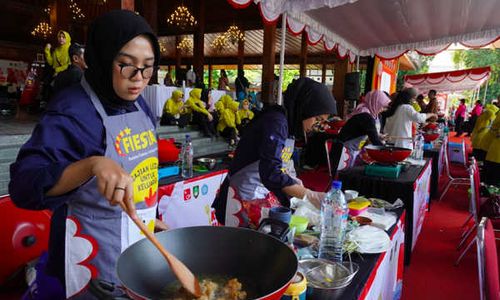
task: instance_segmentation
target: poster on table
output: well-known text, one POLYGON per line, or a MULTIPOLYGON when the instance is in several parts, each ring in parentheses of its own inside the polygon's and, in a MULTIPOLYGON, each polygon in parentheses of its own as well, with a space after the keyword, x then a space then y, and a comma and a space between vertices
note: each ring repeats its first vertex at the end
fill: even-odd
POLYGON ((171 229, 185 227, 198 226, 217 225, 217 221, 215 217, 215 211, 210 207, 219 191, 221 185, 227 174, 227 170, 220 171, 163 186, 159 187, 159 204, 158 209, 161 220, 171 229))
POLYGON ((404 222, 402 217, 398 222, 396 227, 391 237, 392 248, 381 255, 377 264, 376 269, 372 271, 373 277, 368 278, 367 284, 360 296, 359 299, 367 300, 376 299, 400 299, 402 290, 403 280, 404 258, 404 241, 405 237, 404 228, 404 222))
POLYGON ((414 193, 413 198, 414 198, 413 221, 413 228, 412 251, 414 249, 424 221, 428 203, 430 199, 430 181, 432 168, 431 167, 432 164, 429 162, 426 167, 422 172, 419 177, 414 184, 414 193))

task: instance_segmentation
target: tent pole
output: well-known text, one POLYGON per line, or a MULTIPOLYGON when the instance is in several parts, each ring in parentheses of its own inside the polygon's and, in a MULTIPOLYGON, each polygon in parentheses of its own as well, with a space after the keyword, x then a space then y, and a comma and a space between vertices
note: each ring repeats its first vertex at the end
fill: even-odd
POLYGON ((282 105, 282 93, 283 73, 284 65, 286 38, 286 21, 287 15, 285 11, 282 15, 281 36, 281 40, 280 59, 280 63, 278 93, 277 105, 282 105))
POLYGON ((485 89, 483 99, 483 106, 486 102, 486 98, 489 82, 488 80, 485 87, 485 89))
POLYGON ((356 72, 359 72, 359 56, 360 55, 356 56, 356 72))

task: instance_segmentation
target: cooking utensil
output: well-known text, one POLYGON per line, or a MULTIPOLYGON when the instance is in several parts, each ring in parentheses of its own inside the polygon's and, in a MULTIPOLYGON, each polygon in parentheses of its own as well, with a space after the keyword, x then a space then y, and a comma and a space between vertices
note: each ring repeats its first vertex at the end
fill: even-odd
POLYGON ((208 169, 211 170, 215 168, 217 161, 217 159, 213 158, 199 158, 198 157, 197 162, 204 166, 208 169))
POLYGON ((423 135, 424 141, 428 143, 433 141, 437 139, 438 137, 439 139, 440 134, 438 133, 423 133, 423 135))
POLYGON ((131 216, 127 208, 123 202, 119 202, 121 207, 133 221, 141 231, 147 238, 157 249, 161 253, 168 263, 171 269, 181 284, 184 289, 196 297, 201 297, 201 289, 198 280, 190 270, 176 257, 166 250, 163 246, 157 239, 154 234, 150 232, 145 224, 136 216, 135 217, 131 216))
POLYGON ((356 264, 349 261, 339 263, 321 259, 306 259, 299 262, 299 270, 305 274, 309 286, 316 289, 325 290, 331 290, 343 288, 349 285, 359 269, 359 265, 356 264))
POLYGON ((402 161, 408 157, 409 157, 412 151, 411 149, 389 146, 385 146, 369 145, 364 147, 370 157, 374 160, 378 162, 385 163, 393 163, 402 161))
MULTIPOLYGON (((202 226, 181 228, 162 232, 156 234, 158 241, 163 245, 167 245, 169 250, 181 260, 188 265, 195 274, 200 274, 201 278, 212 277, 237 278, 243 285, 243 290, 247 292, 248 299, 255 299, 278 300, 286 290, 296 273, 298 265, 297 259, 292 249, 274 237, 253 230, 242 228, 202 226)), ((135 299, 169 299, 169 295, 164 290, 175 282, 175 276, 170 268, 164 263, 164 259, 150 242, 144 239, 132 245, 121 254, 117 263, 117 275, 129 296, 135 299)))

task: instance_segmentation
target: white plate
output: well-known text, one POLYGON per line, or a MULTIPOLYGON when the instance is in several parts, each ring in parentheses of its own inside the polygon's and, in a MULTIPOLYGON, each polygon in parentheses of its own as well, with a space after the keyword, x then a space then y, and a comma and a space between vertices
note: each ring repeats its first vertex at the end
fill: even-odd
POLYGON ((364 254, 373 254, 382 253, 387 251, 391 249, 392 245, 390 238, 387 233, 383 230, 379 228, 372 226, 361 226, 348 233, 348 239, 355 242, 358 246, 357 252, 364 254))

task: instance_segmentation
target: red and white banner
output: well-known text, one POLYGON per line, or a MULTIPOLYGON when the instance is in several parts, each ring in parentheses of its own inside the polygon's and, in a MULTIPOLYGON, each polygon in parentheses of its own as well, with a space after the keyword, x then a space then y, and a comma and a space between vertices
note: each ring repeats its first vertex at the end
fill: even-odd
POLYGON ((398 221, 395 229, 392 234, 391 239, 392 246, 391 249, 381 255, 370 275, 363 290, 360 295, 359 299, 366 300, 370 300, 387 299, 396 300, 400 298, 403 284, 404 258, 404 246, 405 234, 404 230, 405 224, 405 212, 398 221))
POLYGON ((432 163, 430 160, 426 165, 425 169, 421 172, 420 177, 416 180, 414 184, 413 207, 413 223, 412 248, 412 252, 415 246, 423 224, 427 210, 427 208, 430 198, 431 175, 432 169, 432 163))
POLYGON ((414 75, 406 75, 404 78, 405 86, 410 86, 418 89, 422 92, 426 92, 431 89, 441 92, 445 92, 469 90, 473 90, 478 88, 489 80, 491 69, 488 65, 487 67, 485 67, 461 70, 445 72, 420 74, 414 75))
POLYGON ((219 191, 220 187, 228 172, 226 169, 220 171, 211 173, 159 187, 158 192, 159 203, 158 208, 160 219, 171 229, 183 227, 200 226, 217 225, 217 221, 215 217, 215 211, 210 207, 219 191))

